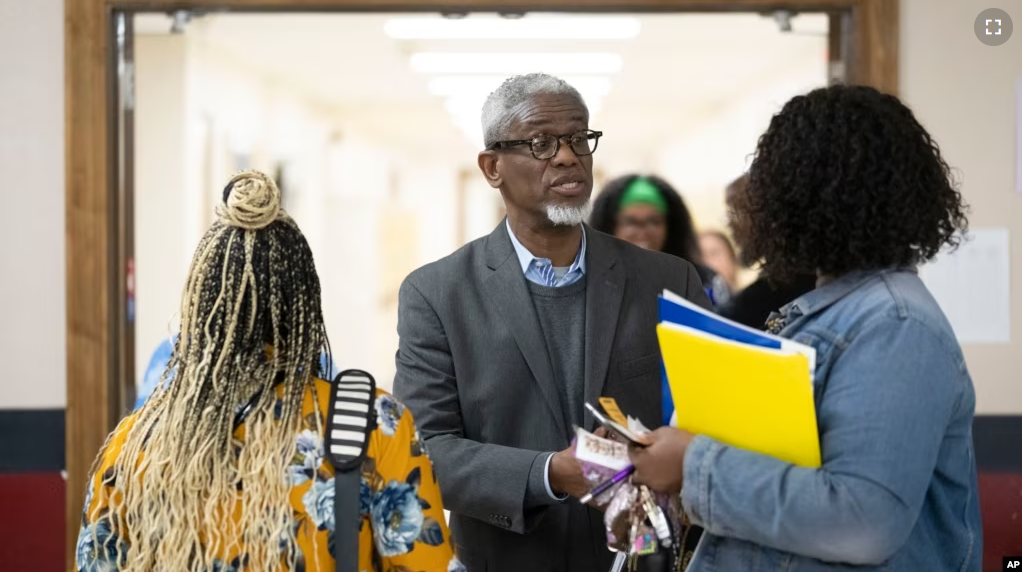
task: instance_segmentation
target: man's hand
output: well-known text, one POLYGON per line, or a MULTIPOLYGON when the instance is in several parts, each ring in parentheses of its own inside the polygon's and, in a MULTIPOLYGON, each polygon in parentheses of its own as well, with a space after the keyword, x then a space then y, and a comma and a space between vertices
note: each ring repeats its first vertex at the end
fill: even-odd
POLYGON ((688 432, 670 427, 662 427, 646 435, 652 444, 646 447, 629 446, 629 452, 635 471, 632 478, 634 483, 647 486, 656 492, 675 495, 681 492, 684 472, 684 460, 687 447, 694 436, 688 432))
POLYGON ((574 454, 574 445, 553 455, 550 462, 548 478, 551 488, 555 494, 561 495, 566 494, 575 498, 579 498, 589 493, 589 487, 583 476, 581 466, 574 454))

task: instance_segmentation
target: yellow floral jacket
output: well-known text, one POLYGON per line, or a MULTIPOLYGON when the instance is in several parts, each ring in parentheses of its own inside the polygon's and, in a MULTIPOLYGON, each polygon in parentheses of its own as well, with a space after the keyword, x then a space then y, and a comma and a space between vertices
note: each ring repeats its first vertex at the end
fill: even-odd
MULTIPOLYGON (((377 572, 464 572, 464 568, 454 555, 434 472, 410 413, 400 402, 382 390, 378 390, 375 402, 377 425, 371 436, 367 456, 362 466, 361 497, 360 569, 377 572)), ((334 471, 324 452, 323 435, 316 430, 315 414, 326 420, 331 393, 329 381, 316 380, 318 403, 314 405, 313 392, 307 391, 303 409, 304 426, 297 436, 295 457, 287 470, 292 482, 291 503, 294 513, 295 534, 300 552, 295 572, 333 572, 336 562, 331 554, 334 544, 334 471)), ((102 456, 99 467, 90 480, 76 553, 79 572, 118 572, 128 547, 110 529, 107 513, 112 489, 113 465, 136 418, 133 414, 122 421, 102 456)), ((242 572, 240 556, 217 564, 212 572, 242 572)), ((235 433, 241 438, 245 431, 242 424, 235 433)))

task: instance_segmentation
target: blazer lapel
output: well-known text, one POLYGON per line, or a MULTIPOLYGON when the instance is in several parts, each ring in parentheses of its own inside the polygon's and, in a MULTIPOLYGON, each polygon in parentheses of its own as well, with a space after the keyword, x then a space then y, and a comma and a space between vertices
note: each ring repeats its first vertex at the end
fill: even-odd
MULTIPOLYGON (((625 288, 626 276, 618 257, 618 251, 605 235, 595 231, 587 226, 587 276, 585 355, 585 403, 595 403, 602 394, 607 376, 609 363, 625 288)), ((585 410, 585 428, 591 428, 596 423, 590 412, 585 410)))
POLYGON ((523 272, 507 231, 506 223, 502 221, 495 231, 487 238, 487 266, 494 271, 483 284, 490 294, 487 299, 509 326, 517 344, 540 388, 558 425, 570 431, 566 424, 558 391, 541 326, 535 312, 523 272))

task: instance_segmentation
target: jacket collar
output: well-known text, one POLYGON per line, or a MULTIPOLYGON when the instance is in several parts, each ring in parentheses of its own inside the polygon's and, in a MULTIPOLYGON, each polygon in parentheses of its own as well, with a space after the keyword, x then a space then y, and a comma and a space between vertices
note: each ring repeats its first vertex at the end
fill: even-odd
POLYGON ((838 278, 826 285, 812 290, 783 307, 780 312, 785 318, 788 324, 799 318, 806 318, 821 312, 847 296, 867 282, 873 279, 893 272, 904 271, 917 272, 916 268, 891 268, 876 270, 861 270, 848 273, 838 278))

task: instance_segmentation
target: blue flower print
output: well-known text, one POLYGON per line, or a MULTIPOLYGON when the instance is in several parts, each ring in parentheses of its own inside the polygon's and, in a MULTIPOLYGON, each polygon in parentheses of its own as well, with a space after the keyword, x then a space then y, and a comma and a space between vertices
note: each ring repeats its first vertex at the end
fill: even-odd
POLYGON ((372 496, 372 492, 366 479, 363 477, 360 481, 360 514, 363 516, 368 516, 371 510, 372 496))
POLYGON ((408 553, 412 550, 421 533, 424 520, 423 512, 414 488, 407 483, 392 481, 372 499, 371 516, 375 541, 380 557, 392 557, 408 553))
POLYGON ((359 522, 359 531, 361 532, 363 526, 366 518, 370 516, 373 495, 371 487, 364 476, 360 480, 360 512, 361 518, 359 522))
POLYGON ((376 400, 375 405, 378 422, 383 434, 390 437, 394 436, 400 420, 405 410, 405 406, 390 395, 380 395, 376 400))
POLYGON ((448 566, 447 572, 467 572, 466 568, 455 555, 451 560, 448 566))
POLYGON ((322 454, 322 440, 316 432, 309 430, 302 430, 296 437, 296 449, 298 454, 305 456, 322 454))
POLYGON ((82 526, 85 527, 89 521, 88 516, 89 516, 88 512, 90 508, 92 502, 93 496, 93 491, 92 480, 90 477, 89 485, 87 488, 82 511, 82 526))
POLYGON ((227 563, 219 559, 215 559, 210 572, 237 572, 240 568, 240 559, 236 558, 231 562, 227 563))
POLYGON ((297 446, 295 458, 289 470, 292 486, 298 486, 314 478, 323 462, 324 456, 323 440, 317 432, 303 429, 296 437, 297 446))
POLYGON ((79 572, 116 572, 125 564, 128 548, 127 544, 112 532, 109 520, 101 517, 98 521, 89 526, 82 526, 76 548, 76 559, 79 572))
POLYGON ((326 481, 316 480, 302 498, 303 504, 307 513, 319 530, 335 531, 334 510, 335 483, 333 478, 326 481))

